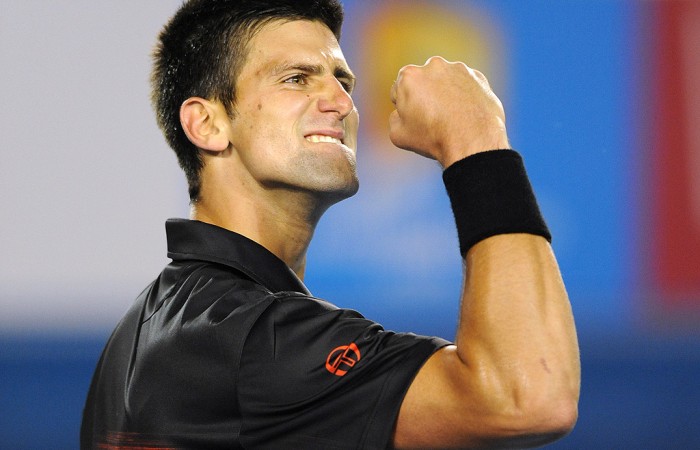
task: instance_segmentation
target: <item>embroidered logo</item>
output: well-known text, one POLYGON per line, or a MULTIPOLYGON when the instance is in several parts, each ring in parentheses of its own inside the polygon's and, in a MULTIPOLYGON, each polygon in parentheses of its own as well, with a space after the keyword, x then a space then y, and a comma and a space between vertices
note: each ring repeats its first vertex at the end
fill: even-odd
POLYGON ((331 351, 327 357, 326 368, 329 372, 338 376, 344 376, 361 358, 360 350, 355 343, 351 343, 348 345, 340 346, 331 351))

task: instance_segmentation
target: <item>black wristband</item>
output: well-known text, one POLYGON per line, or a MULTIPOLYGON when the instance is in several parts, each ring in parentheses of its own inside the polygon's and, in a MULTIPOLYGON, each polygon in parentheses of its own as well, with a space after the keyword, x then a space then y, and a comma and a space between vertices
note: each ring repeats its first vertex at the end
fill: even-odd
POLYGON ((493 150, 472 155, 449 166, 443 173, 443 179, 454 213, 460 245, 460 251, 463 256, 477 242, 494 235, 512 233, 526 233, 542 236, 551 242, 551 235, 541 213, 521 157, 515 150, 493 150))

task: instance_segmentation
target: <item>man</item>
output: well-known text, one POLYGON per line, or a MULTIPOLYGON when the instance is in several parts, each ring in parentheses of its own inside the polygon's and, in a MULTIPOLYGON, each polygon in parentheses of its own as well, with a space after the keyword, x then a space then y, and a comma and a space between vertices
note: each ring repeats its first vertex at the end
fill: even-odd
POLYGON ((390 137, 395 145, 436 160, 446 169, 443 175, 453 206, 466 270, 459 325, 454 346, 441 339, 389 332, 353 311, 343 310, 311 296, 303 284, 307 249, 318 221, 327 207, 357 192, 355 165, 358 117, 351 95, 355 80, 338 44, 343 11, 337 0, 297 1, 192 0, 185 3, 163 31, 155 57, 153 98, 159 121, 189 180, 193 220, 168 220, 167 227, 170 264, 140 296, 110 338, 95 373, 84 413, 81 440, 83 448, 270 448, 299 449, 520 447, 542 445, 566 434, 576 421, 580 374, 575 330, 567 297, 548 239, 550 235, 541 217, 518 154, 509 149, 503 109, 484 76, 462 64, 432 57, 424 66, 404 66, 390 92, 396 109, 390 116, 390 137))

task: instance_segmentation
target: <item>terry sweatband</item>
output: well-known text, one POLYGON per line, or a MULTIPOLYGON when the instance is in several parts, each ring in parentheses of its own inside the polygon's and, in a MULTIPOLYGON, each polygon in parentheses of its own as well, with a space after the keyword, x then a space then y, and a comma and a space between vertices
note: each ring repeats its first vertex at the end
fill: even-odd
POLYGON ((521 157, 515 150, 494 150, 474 154, 451 165, 443 173, 443 179, 454 213, 462 257, 476 243, 488 237, 500 234, 515 233, 526 233, 542 236, 551 242, 551 235, 541 213, 521 157))

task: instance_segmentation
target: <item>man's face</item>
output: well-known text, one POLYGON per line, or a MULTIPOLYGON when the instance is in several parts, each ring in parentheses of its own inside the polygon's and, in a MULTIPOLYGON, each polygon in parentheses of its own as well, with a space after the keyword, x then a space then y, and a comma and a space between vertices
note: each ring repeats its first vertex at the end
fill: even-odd
POLYGON ((237 80, 237 99, 229 139, 245 169, 261 186, 313 193, 318 198, 323 198, 329 204, 355 194, 358 187, 355 158, 359 117, 350 94, 354 85, 354 79, 336 39, 330 30, 320 22, 304 21, 276 21, 264 26, 252 39, 248 56, 237 80))

